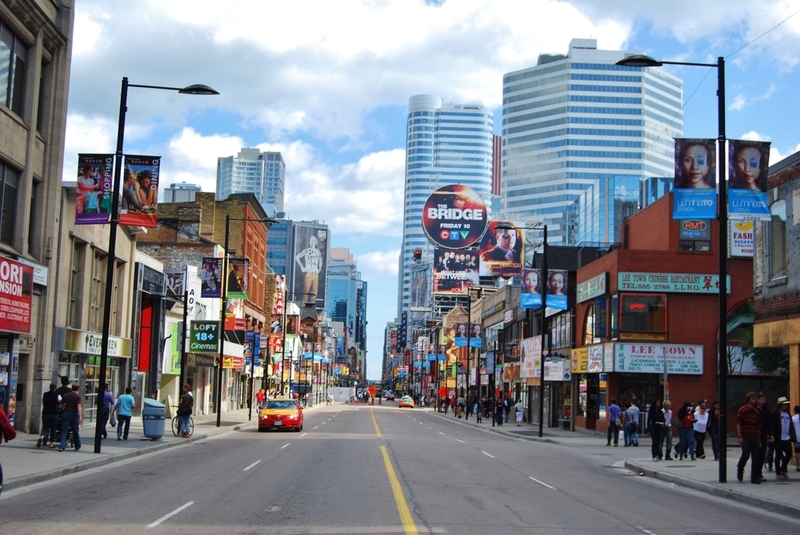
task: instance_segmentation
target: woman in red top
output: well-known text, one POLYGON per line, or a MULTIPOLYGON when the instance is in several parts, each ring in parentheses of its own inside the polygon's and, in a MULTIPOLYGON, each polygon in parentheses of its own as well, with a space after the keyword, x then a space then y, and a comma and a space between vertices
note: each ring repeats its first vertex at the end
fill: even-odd
POLYGON ((685 401, 678 413, 677 418, 680 423, 678 428, 679 432, 679 438, 678 451, 679 459, 684 459, 688 454, 693 462, 695 459, 695 445, 693 425, 695 421, 693 413, 693 404, 689 401, 685 401))

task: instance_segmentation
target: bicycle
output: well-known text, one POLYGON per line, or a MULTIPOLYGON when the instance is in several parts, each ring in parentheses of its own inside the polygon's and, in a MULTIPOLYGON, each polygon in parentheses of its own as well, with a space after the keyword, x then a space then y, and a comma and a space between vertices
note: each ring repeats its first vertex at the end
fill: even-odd
MULTIPOLYGON (((176 413, 172 418, 171 426, 172 430, 174 436, 177 437, 181 436, 180 429, 180 418, 176 413)), ((190 414, 189 423, 189 436, 192 436, 194 431, 194 422, 192 417, 190 414)), ((178 405, 171 405, 177 409, 178 405)))

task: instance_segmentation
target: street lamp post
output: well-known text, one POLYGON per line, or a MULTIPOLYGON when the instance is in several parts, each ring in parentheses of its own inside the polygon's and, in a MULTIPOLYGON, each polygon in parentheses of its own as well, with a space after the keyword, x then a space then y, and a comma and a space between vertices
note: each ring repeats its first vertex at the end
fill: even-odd
MULTIPOLYGON (((121 90, 113 182, 107 265, 105 284, 104 307, 98 388, 98 393, 105 392, 112 303, 114 286, 113 282, 116 264, 116 242, 119 212, 119 203, 122 164, 125 122, 127 109, 127 96, 129 87, 175 91, 182 94, 207 95, 219 95, 217 91, 205 85, 196 84, 181 88, 148 85, 130 84, 127 77, 122 77, 121 90)), ((96 423, 94 453, 101 453, 101 444, 103 429, 103 423, 102 418, 98 418, 96 423)))
POLYGON ((727 206, 727 188, 724 171, 726 164, 725 149, 726 133, 725 94, 725 57, 719 56, 716 63, 704 63, 663 61, 644 55, 631 55, 617 62, 617 65, 633 67, 660 67, 664 65, 677 65, 716 68, 718 76, 717 98, 718 102, 718 194, 719 198, 718 207, 719 286, 719 329, 718 362, 720 407, 719 468, 719 483, 727 482, 727 374, 727 234, 728 219, 727 206))
MULTIPOLYGON (((222 273, 223 278, 221 292, 222 290, 220 309, 220 322, 219 359, 217 368, 216 389, 215 388, 216 396, 215 407, 217 412, 216 427, 221 427, 222 385, 225 333, 225 314, 227 306, 228 274, 229 241, 230 221, 259 222, 272 224, 278 222, 271 219, 230 218, 230 214, 226 214, 224 246, 222 273)), ((250 394, 252 398, 253 377, 251 367, 250 388, 250 394)), ((250 401, 251 408, 249 418, 251 418, 252 412, 252 399, 250 401)), ((255 359, 255 354, 250 358, 255 359)))

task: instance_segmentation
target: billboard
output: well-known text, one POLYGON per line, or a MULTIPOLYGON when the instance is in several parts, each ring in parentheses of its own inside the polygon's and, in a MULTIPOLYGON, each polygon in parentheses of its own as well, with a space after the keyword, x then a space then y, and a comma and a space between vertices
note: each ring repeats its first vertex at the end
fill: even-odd
POLYGON ((509 278, 515 276, 520 276, 522 268, 522 260, 524 256, 524 241, 522 231, 516 224, 505 221, 491 221, 482 239, 480 245, 480 275, 509 278))
POLYGON ((110 222, 112 186, 113 154, 79 154, 78 159, 78 175, 76 189, 76 211, 75 224, 105 224, 110 222))
POLYGON ((479 256, 478 249, 473 248, 455 251, 442 248, 435 248, 435 261, 433 273, 433 293, 439 295, 465 295, 470 287, 479 284, 479 256))
POLYGON ((217 299, 221 297, 222 285, 222 266, 223 258, 204 257, 202 268, 200 273, 201 283, 201 297, 206 298, 213 298, 217 299))
POLYGON ((479 194, 467 186, 459 185, 449 185, 434 191, 427 200, 423 208, 422 223, 424 231, 431 242, 440 247, 451 249, 461 249, 469 247, 476 243, 486 230, 487 220, 487 211, 483 200, 479 194))
POLYGON ((287 296, 287 300, 312 305, 319 309, 325 307, 325 290, 329 241, 327 228, 325 227, 296 224, 293 229, 294 257, 291 295, 287 296))
POLYGON ((411 286, 411 301, 410 306, 413 308, 430 308, 430 293, 431 269, 429 265, 419 266, 415 265, 412 269, 411 276, 412 281, 411 286))
POLYGON ((11 333, 30 334, 31 326, 31 316, 33 281, 33 268, 2 256, 0 260, 0 300, 4 303, 0 307, 0 330, 11 333))
POLYGON ((125 156, 125 166, 123 171, 122 202, 119 217, 119 224, 152 228, 157 228, 157 216, 158 190, 160 170, 160 156, 125 156))
POLYGON ((675 138, 675 187, 673 197, 673 219, 713 219, 716 214, 716 139, 691 139, 675 138))
POLYGON ((766 190, 769 161, 770 143, 764 142, 737 140, 729 140, 728 219, 770 221, 771 216, 767 202, 766 190))

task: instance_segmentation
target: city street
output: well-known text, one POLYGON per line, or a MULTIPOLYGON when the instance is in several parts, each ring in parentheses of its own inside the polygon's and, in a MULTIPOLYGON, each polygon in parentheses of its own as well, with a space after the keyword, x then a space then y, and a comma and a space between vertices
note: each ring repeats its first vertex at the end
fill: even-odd
MULTIPOLYGON (((107 532, 121 533, 451 533, 455 534, 574 533, 643 533, 660 535, 683 533, 797 533, 800 522, 634 474, 621 467, 609 449, 595 449, 606 453, 587 453, 576 448, 519 439, 477 428, 425 409, 398 409, 393 402, 379 406, 338 404, 307 411, 303 432, 260 433, 250 427, 57 479, 5 492, 0 499, 0 516, 4 533, 22 534, 107 532)), ((68 458, 75 452, 47 453, 68 458)))

